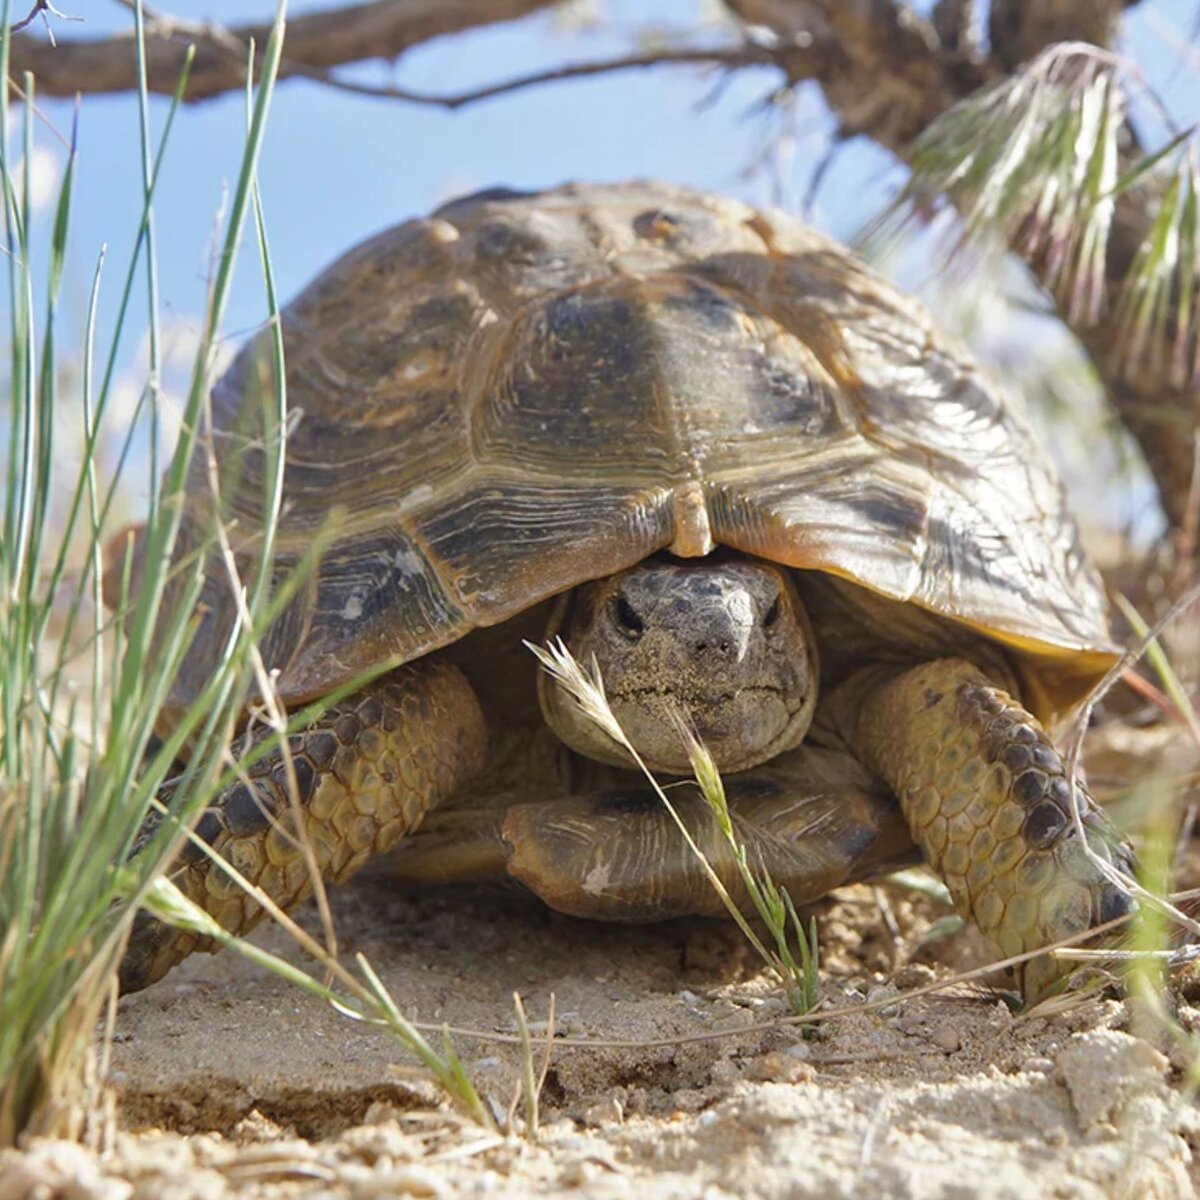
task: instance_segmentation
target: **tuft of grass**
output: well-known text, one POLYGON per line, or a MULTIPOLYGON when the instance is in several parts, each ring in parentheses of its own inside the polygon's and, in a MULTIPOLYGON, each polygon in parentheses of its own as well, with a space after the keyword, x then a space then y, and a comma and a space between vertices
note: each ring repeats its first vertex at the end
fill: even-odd
POLYGON ((522 1102, 524 1134, 527 1141, 537 1142, 540 1125, 540 1096, 550 1065, 553 1048, 555 1013, 555 997, 551 994, 547 1021, 546 1040, 540 1068, 535 1068, 533 1041, 523 1002, 519 993, 513 992, 513 1001, 522 1053, 522 1076, 519 1090, 514 1096, 508 1119, 508 1125, 511 1130, 515 1125, 515 1113, 518 1101, 522 1102))
MULTIPOLYGON (((248 691, 248 650, 270 616, 264 589, 256 590, 223 648, 210 681, 157 753, 147 754, 169 688, 194 632, 193 610, 204 556, 175 561, 184 486, 197 449, 212 453, 201 435, 216 343, 251 193, 282 45, 287 0, 280 0, 252 104, 243 154, 176 445, 162 473, 151 455, 152 494, 136 587, 128 555, 121 576, 118 620, 108 621, 100 599, 106 522, 119 488, 128 485, 132 425, 113 480, 101 487, 96 460, 122 336, 140 280, 153 313, 157 304, 153 202, 171 124, 187 77, 185 67, 157 151, 149 144, 147 88, 139 87, 143 172, 136 243, 118 292, 112 339, 97 371, 96 332, 104 282, 103 255, 97 262, 89 301, 79 402, 59 393, 63 367, 57 341, 59 302, 74 196, 73 141, 49 236, 47 276, 36 278, 37 237, 27 175, 22 184, 8 142, 10 94, 0 87, 0 189, 3 203, 9 316, 9 405, 0 556, 0 1146, 27 1132, 77 1136, 89 1131, 88 1069, 97 1017, 114 994, 115 971, 134 913, 180 845, 179 828, 197 817, 221 781, 227 745, 248 691), (178 750, 189 744, 189 765, 171 797, 177 822, 163 822, 138 855, 128 857, 178 750), (75 478, 66 477, 55 452, 56 430, 69 420, 80 421, 83 451, 75 478), (54 505, 66 493, 65 512, 54 505)), ((24 79, 24 161, 32 161, 34 110, 33 79, 24 79)), ((0 81, 9 79, 9 2, 0 3, 0 81)), ((143 394, 138 419, 154 424, 160 398, 153 376, 143 394)), ((268 488, 263 522, 273 528, 273 497, 268 488)), ((265 403, 279 407, 281 381, 265 403)), ((139 62, 144 62, 138 1, 139 62)))
POLYGON ((815 920, 806 931, 786 890, 777 886, 764 866, 757 871, 750 865, 745 845, 737 838, 720 774, 710 753, 680 717, 678 729, 693 769, 693 775, 715 819, 752 906, 768 930, 773 945, 766 944, 755 931, 663 789, 618 722, 608 702, 596 661, 585 671, 560 637, 543 647, 525 642, 543 667, 568 694, 582 713, 625 749, 645 777, 671 817, 729 913, 767 967, 779 978, 792 1011, 798 1016, 810 1012, 820 999, 819 959, 815 920))

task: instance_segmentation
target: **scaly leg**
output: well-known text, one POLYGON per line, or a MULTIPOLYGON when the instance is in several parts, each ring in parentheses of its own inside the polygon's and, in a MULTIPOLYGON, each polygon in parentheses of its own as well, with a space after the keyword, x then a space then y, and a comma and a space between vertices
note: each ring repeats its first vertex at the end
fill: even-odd
MULTIPOLYGON (((554 908, 576 916, 626 921, 650 921, 685 915, 721 915, 726 910, 706 874, 656 794, 630 776, 631 785, 603 789, 583 795, 511 806, 501 828, 509 850, 507 871, 554 908)), ((797 905, 815 900, 837 886, 900 865, 913 850, 912 839, 892 796, 845 753, 801 747, 764 767, 732 775, 724 781, 735 833, 755 870, 766 869, 797 905)), ((732 853, 707 804, 693 784, 670 788, 668 795, 713 869, 744 912, 753 912, 732 853)))
MULTIPOLYGON (((482 766, 487 742, 484 720, 472 688, 457 667, 429 658, 395 670, 326 712, 318 722, 289 740, 305 829, 322 876, 336 883, 348 878, 372 855, 383 853, 417 826, 427 810, 469 782, 482 766)), ((290 908, 305 898, 313 886, 293 821, 285 762, 278 751, 264 756, 248 771, 252 789, 239 782, 227 788, 201 817, 195 832, 253 883, 263 888, 282 908, 290 908)), ((174 882, 231 933, 244 933, 260 920, 264 911, 196 845, 188 843, 170 874, 174 882)), ((119 973, 122 991, 148 987, 194 949, 213 950, 211 940, 170 928, 143 912, 139 914, 119 973)))
MULTIPOLYGON (((871 669, 847 681, 832 698, 831 707, 846 742, 893 787, 925 859, 946 882, 960 914, 974 922, 1005 957, 1036 949, 1130 912, 1131 902, 1126 892, 1109 882, 1087 854, 1072 820, 1067 766, 1036 719, 976 667, 961 659, 940 659, 906 670, 871 669)), ((1106 861, 1130 868, 1132 853, 1080 784, 1077 794, 1089 847, 1106 861)), ((1045 994, 1070 969, 1045 955, 1017 970, 1028 1003, 1045 994)))

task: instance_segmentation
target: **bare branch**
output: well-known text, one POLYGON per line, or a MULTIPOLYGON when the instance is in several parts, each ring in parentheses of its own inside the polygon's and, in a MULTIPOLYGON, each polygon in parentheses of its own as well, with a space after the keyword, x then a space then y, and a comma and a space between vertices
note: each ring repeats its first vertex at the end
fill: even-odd
POLYGON ((1067 41, 1083 41, 1108 47, 1115 39, 1122 10, 1131 6, 1128 0, 993 0, 989 17, 989 37, 994 55, 1009 69, 1035 57, 1050 44, 1067 41))
POLYGON ((12 32, 17 32, 31 25, 37 16, 41 16, 49 42, 52 46, 56 44, 55 36, 49 19, 51 15, 61 20, 78 22, 83 21, 82 17, 69 15, 60 11, 48 0, 35 0, 34 4, 26 17, 11 26, 12 32))
POLYGON ((938 116, 964 96, 1002 76, 990 63, 980 58, 968 44, 949 50, 933 25, 899 0, 863 0, 852 4, 834 0, 725 0, 727 8, 750 24, 765 26, 792 44, 810 47, 806 61, 788 63, 790 82, 813 78, 821 85, 830 106, 840 120, 843 137, 864 134, 898 153, 938 116))
MULTIPOLYGON (((364 3, 300 14, 290 20, 281 77, 319 73, 349 62, 396 58, 412 47, 435 38, 494 23, 511 21, 552 6, 557 0, 374 0, 364 3)), ((225 28, 158 15, 147 28, 146 59, 149 91, 169 95, 175 90, 189 44, 197 50, 184 100, 197 101, 244 86, 247 50, 252 40, 260 50, 266 45, 271 25, 257 24, 225 28)), ((56 46, 27 34, 13 33, 9 64, 15 78, 28 70, 35 75, 41 95, 70 96, 80 92, 110 93, 131 90, 137 87, 133 33, 101 39, 64 41, 56 46)))
POLYGON ((931 13, 931 22, 943 46, 951 50, 965 49, 971 46, 975 40, 976 31, 974 27, 976 16, 975 0, 938 0, 931 13))
POLYGON ((428 93, 384 85, 366 85, 342 79, 324 71, 303 71, 305 75, 335 88, 355 94, 443 108, 452 110, 499 97, 536 86, 575 79, 667 65, 701 65, 722 66, 730 69, 756 65, 781 66, 784 59, 780 51, 747 42, 736 47, 705 49, 681 48, 573 63, 500 81, 474 89, 453 93, 428 93))

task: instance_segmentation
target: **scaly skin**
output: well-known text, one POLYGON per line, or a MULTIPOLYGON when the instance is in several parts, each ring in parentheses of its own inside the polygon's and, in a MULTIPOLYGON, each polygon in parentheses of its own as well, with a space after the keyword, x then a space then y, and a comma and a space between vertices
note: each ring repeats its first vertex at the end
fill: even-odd
MULTIPOLYGON (((471 686, 456 667, 427 658, 393 672, 336 706, 290 742, 306 833, 322 876, 339 883, 415 828, 429 808, 469 782, 482 766, 487 742, 483 717, 471 686)), ((278 752, 265 756, 248 771, 253 792, 240 782, 226 789, 198 821, 196 833, 286 910, 309 894, 312 884, 293 821, 285 763, 278 752)), ((171 874, 175 883, 231 933, 243 934, 263 917, 263 910, 197 847, 188 843, 171 874)), ((120 971, 121 991, 139 990, 154 982, 195 949, 213 950, 213 941, 170 928, 143 913, 138 916, 120 971)))
MULTIPOLYGON (((502 834, 510 849, 506 870, 554 909, 577 916, 609 920, 648 921, 687 915, 725 915, 724 903, 658 797, 643 785, 509 807, 502 834)), ((903 818, 890 797, 859 786, 850 769, 842 787, 821 790, 797 772, 794 778, 753 771, 732 776, 724 782, 735 835, 756 874, 765 870, 796 904, 813 902, 844 883, 878 873, 882 864, 900 862, 911 845, 903 818)), ((692 786, 671 791, 672 803, 710 865, 740 908, 750 916, 755 912, 732 852, 705 800, 692 786)))
MULTIPOLYGON (((876 671, 850 681, 837 706, 848 742, 894 788, 924 858, 945 881, 960 914, 973 921, 1005 957, 1036 949, 1128 913, 1130 898, 1106 879, 1084 852, 1072 819, 1067 768, 1037 720, 972 664, 958 659, 940 659, 887 678, 876 671)), ((1080 784, 1077 795, 1090 847, 1107 861, 1130 867, 1132 854, 1080 784)), ((1026 1001, 1032 1003, 1047 993, 1069 968, 1044 955, 1017 969, 1026 1001)))

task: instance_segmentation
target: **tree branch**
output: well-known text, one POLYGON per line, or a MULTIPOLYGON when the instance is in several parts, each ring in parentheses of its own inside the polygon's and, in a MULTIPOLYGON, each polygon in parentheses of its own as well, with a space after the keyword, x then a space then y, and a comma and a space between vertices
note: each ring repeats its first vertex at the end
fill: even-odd
MULTIPOLYGON (((557 0, 374 0, 364 3, 300 14, 289 21, 281 77, 318 74, 345 63, 377 58, 394 59, 417 44, 484 25, 514 20, 552 6, 557 0)), ((184 100, 196 102, 244 86, 247 54, 251 39, 262 52, 270 31, 269 23, 224 28, 158 15, 148 22, 146 53, 149 91, 169 95, 175 90, 189 43, 197 47, 184 100)), ((57 46, 27 34, 12 34, 9 67, 17 79, 27 70, 35 75, 41 95, 70 96, 78 92, 107 93, 132 90, 137 86, 133 33, 101 39, 61 41, 57 46)))
POLYGON ((993 54, 1009 70, 1033 58, 1052 43, 1067 41, 1082 41, 1108 47, 1115 39, 1123 9, 1130 6, 1129 0, 993 0, 989 17, 989 37, 993 54))
POLYGON ((326 71, 304 70, 303 74, 336 89, 367 97, 389 99, 452 110, 549 83, 667 65, 701 65, 722 66, 729 69, 760 65, 783 68, 785 60, 783 51, 747 42, 740 45, 726 48, 681 48, 577 62, 500 81, 473 89, 450 93, 427 93, 393 86, 361 84, 337 77, 326 71))

